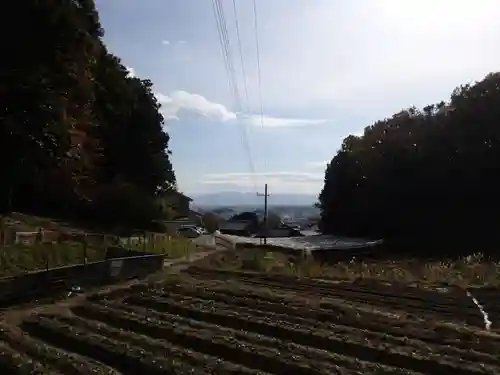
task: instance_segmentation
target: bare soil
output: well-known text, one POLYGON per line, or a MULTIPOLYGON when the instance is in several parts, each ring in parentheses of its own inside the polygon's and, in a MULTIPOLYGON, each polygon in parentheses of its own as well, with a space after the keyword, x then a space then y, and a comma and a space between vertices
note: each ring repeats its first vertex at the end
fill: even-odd
MULTIPOLYGON (((284 374, 500 374, 500 362, 498 351, 500 336, 496 331, 485 331, 481 315, 462 290, 456 289, 440 292, 399 285, 348 282, 328 283, 317 280, 231 271, 209 270, 189 265, 203 258, 203 253, 194 258, 171 266, 167 272, 144 281, 134 281, 83 294, 58 303, 5 312, 0 328, 0 370, 7 369, 9 374, 49 373, 72 374, 284 374)), ((481 297, 495 299, 493 290, 481 297)))

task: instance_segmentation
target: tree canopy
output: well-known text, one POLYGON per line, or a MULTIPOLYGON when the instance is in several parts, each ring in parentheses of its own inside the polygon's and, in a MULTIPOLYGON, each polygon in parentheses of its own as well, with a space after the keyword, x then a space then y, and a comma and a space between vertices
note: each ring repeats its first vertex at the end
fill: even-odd
POLYGON ((19 30, 7 31, 10 36, 4 39, 4 54, 0 67, 0 93, 2 100, 0 111, 0 211, 15 210, 68 218, 83 218, 110 223, 120 221, 132 224, 144 223, 156 218, 160 211, 156 206, 156 198, 164 192, 176 188, 175 176, 169 157, 169 137, 163 126, 164 121, 150 81, 130 76, 118 58, 108 51, 103 41, 103 29, 93 0, 53 1, 28 0, 16 3, 3 14, 3 25, 12 24, 11 19, 23 19, 30 27, 26 28, 19 24, 19 30))
POLYGON ((213 233, 217 231, 218 230, 220 226, 221 218, 216 214, 212 212, 208 212, 203 215, 202 222, 205 228, 209 233, 213 233))
POLYGON ((464 85, 455 89, 447 102, 429 105, 421 109, 413 107, 366 127, 362 136, 349 135, 326 168, 324 187, 319 197, 323 232, 348 235, 381 237, 416 242, 420 241, 448 243, 462 243, 477 244, 490 242, 495 238, 500 218, 497 211, 500 201, 500 174, 500 73, 495 73, 472 85, 464 85))

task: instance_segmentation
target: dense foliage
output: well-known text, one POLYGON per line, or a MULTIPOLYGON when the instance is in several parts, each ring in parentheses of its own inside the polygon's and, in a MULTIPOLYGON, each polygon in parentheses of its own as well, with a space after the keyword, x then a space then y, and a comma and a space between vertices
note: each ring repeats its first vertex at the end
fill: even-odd
POLYGON ((202 222, 205 228, 209 233, 213 233, 219 230, 221 221, 222 219, 216 214, 212 212, 208 212, 203 215, 202 222))
POLYGON ((93 0, 73 0, 43 1, 28 0, 13 3, 2 15, 2 25, 13 25, 8 21, 22 19, 23 23, 17 23, 14 30, 3 30, 4 52, 0 67, 0 93, 2 100, 0 113, 0 211, 15 210, 68 218, 83 218, 110 224, 118 221, 134 224, 148 222, 160 213, 154 202, 161 193, 176 188, 175 177, 169 158, 168 141, 158 103, 152 91, 152 82, 130 76, 118 58, 109 53, 102 40, 103 32, 93 0))
POLYGON ((324 187, 319 197, 322 214, 322 227, 324 232, 349 235, 382 237, 410 241, 429 241, 445 243, 479 244, 490 243, 495 239, 500 218, 498 211, 500 202, 500 73, 496 73, 473 85, 464 85, 454 90, 449 101, 427 106, 422 109, 410 108, 367 127, 362 136, 349 136, 344 140, 340 150, 327 166, 324 187))

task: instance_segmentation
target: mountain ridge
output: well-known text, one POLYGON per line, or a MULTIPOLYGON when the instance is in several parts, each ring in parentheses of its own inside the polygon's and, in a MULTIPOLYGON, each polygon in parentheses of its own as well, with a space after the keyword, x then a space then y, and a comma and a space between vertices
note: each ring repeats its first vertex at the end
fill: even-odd
MULTIPOLYGON (((262 196, 258 196, 254 193, 231 191, 224 191, 226 192, 221 192, 201 194, 193 194, 191 197, 195 206, 235 206, 250 205, 259 206, 263 205, 264 200, 262 196)), ((268 199, 268 204, 271 206, 283 205, 290 206, 312 206, 317 200, 317 196, 310 194, 279 193, 273 194, 271 193, 268 199)))

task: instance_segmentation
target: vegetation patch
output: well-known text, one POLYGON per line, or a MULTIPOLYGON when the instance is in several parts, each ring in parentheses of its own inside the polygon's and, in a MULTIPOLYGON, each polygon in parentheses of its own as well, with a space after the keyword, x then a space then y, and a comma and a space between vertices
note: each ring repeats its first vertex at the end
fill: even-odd
POLYGON ((153 233, 149 233, 143 236, 131 237, 123 240, 122 242, 126 248, 129 248, 134 250, 158 254, 163 254, 170 258, 177 258, 188 257, 197 251, 199 247, 189 239, 178 236, 172 236, 164 234, 153 233))
POLYGON ((203 247, 195 245, 190 239, 159 233, 143 232, 138 235, 126 237, 120 237, 116 235, 88 233, 80 229, 76 229, 52 219, 16 213, 2 218, 0 230, 0 277, 23 274, 27 272, 64 266, 75 265, 104 260, 108 246, 120 246, 128 249, 157 254, 163 254, 168 258, 176 259, 177 258, 188 257, 203 247))
POLYGON ((104 260, 105 256, 105 248, 87 247, 79 242, 65 242, 60 244, 47 244, 25 245, 17 244, 0 246, 0 277, 22 274, 31 271, 85 263, 85 254, 88 262, 104 260))
POLYGON ((215 254, 199 262, 197 266, 214 269, 239 270, 307 277, 354 281, 360 279, 433 285, 455 285, 463 287, 486 286, 498 286, 500 282, 500 262, 486 257, 479 253, 461 257, 452 258, 444 260, 413 258, 394 260, 359 258, 355 257, 333 263, 322 262, 314 258, 313 253, 299 252, 281 252, 271 247, 255 247, 242 247, 234 252, 230 252, 215 254))

